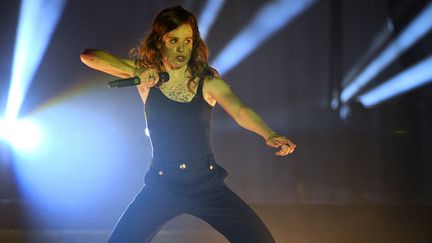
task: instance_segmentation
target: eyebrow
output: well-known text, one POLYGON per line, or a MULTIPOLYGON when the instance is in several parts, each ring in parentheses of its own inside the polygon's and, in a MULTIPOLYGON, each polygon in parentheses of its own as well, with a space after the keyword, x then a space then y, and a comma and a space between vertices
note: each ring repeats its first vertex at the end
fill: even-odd
MULTIPOLYGON (((168 33, 167 38, 174 38, 178 39, 180 37, 176 36, 170 36, 168 33)), ((193 39, 193 36, 188 36, 183 38, 187 39, 188 38, 193 39)))

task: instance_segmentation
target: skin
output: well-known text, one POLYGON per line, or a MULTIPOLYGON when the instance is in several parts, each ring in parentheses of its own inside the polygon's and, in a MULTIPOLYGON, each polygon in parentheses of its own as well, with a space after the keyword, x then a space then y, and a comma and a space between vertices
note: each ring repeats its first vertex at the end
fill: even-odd
MULTIPOLYGON (((203 91, 204 98, 209 105, 213 106, 217 103, 242 127, 259 135, 263 138, 268 146, 280 149, 275 154, 279 156, 284 156, 295 151, 296 145, 284 136, 277 135, 254 111, 243 103, 232 91, 225 81, 219 78, 214 78, 210 80, 204 80, 203 91)), ((192 100, 196 93, 197 85, 192 86, 193 92, 188 89, 187 82, 191 75, 187 70, 187 65, 190 59, 193 45, 192 40, 192 28, 188 25, 182 25, 163 36, 162 43, 158 46, 162 53, 164 69, 170 74, 170 80, 160 85, 159 88, 167 98, 180 102, 188 102, 192 100)), ((141 70, 135 67, 135 61, 128 59, 121 59, 101 50, 85 50, 81 55, 81 61, 90 67, 98 70, 118 77, 125 78, 139 76, 142 82, 137 88, 143 102, 145 104, 149 91, 159 80, 158 75, 158 71, 154 69, 141 70)))
MULTIPOLYGON (((187 81, 191 76, 187 71, 187 64, 190 59, 193 46, 192 39, 193 41, 193 35, 192 28, 188 25, 181 25, 176 29, 168 33, 162 38, 163 42, 159 47, 161 50, 163 59, 162 60, 165 68, 169 73, 171 78, 169 82, 166 82, 159 86, 160 90, 170 99, 181 102, 190 102, 195 95, 197 85, 193 86, 192 88, 195 92, 190 91, 187 86, 187 81)), ((210 97, 207 95, 206 101, 213 105, 214 105, 214 101, 210 101, 210 97)))

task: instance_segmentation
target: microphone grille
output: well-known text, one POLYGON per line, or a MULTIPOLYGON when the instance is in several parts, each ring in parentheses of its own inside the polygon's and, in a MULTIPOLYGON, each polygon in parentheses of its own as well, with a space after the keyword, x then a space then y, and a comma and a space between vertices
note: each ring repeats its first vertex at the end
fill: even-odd
POLYGON ((164 82, 169 81, 170 77, 168 73, 169 72, 160 72, 159 74, 159 78, 161 82, 164 82))

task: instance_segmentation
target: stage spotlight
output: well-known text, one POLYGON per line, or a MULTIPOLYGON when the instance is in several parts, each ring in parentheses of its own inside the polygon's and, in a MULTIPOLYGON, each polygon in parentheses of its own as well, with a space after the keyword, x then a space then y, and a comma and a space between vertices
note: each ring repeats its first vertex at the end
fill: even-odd
POLYGON ((61 12, 65 4, 65 0, 22 0, 20 10, 13 62, 11 82, 7 101, 5 117, 8 120, 14 120, 18 117, 19 110, 24 99, 28 88, 36 70, 39 65, 56 24, 61 14, 61 12))
POLYGON ((21 119, 16 121, 4 120, 0 120, 0 138, 10 145, 19 152, 26 153, 33 152, 40 148, 42 140, 42 133, 40 125, 33 120, 29 119, 21 119))
POLYGON ((215 20, 223 6, 225 2, 225 0, 207 0, 207 2, 199 18, 199 28, 202 39, 206 39, 206 37, 209 31, 213 25, 215 20))
POLYGON ((341 102, 347 102, 365 86, 369 82, 374 78, 385 68, 405 51, 413 45, 430 31, 432 27, 432 3, 430 3, 402 32, 397 38, 386 47, 357 77, 348 85, 344 89, 341 94, 341 102))
POLYGON ((432 81, 432 56, 430 56, 412 67, 411 67, 392 78, 379 86, 368 92, 360 96, 359 97, 359 101, 366 107, 371 107, 376 105, 399 94, 403 93, 418 87, 432 81))
POLYGON ((315 0, 305 0, 301 1, 295 0, 275 0, 265 5, 252 20, 223 50, 215 59, 212 64, 222 74, 226 73, 229 71, 251 53, 262 43, 283 27, 315 2, 315 0))

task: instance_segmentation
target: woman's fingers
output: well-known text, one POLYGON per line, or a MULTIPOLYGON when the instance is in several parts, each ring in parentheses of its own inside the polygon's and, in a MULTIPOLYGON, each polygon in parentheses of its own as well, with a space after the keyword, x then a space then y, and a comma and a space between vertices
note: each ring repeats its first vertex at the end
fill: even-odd
POLYGON ((288 154, 292 154, 290 153, 294 152, 294 147, 291 147, 287 145, 282 145, 280 150, 277 153, 276 151, 276 155, 280 156, 284 156, 288 154))
POLYGON ((277 146, 271 146, 274 147, 279 147, 281 148, 277 153, 276 151, 276 155, 283 156, 293 153, 296 147, 296 145, 292 142, 286 138, 282 136, 278 137, 276 137, 272 140, 276 140, 274 142, 274 144, 277 144, 277 146))
POLYGON ((158 80, 159 82, 159 77, 158 73, 156 69, 148 69, 141 73, 140 72, 140 76, 139 76, 143 84, 148 88, 150 88, 157 84, 158 80))

